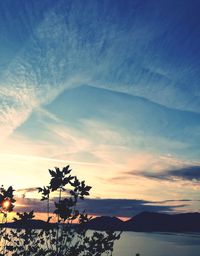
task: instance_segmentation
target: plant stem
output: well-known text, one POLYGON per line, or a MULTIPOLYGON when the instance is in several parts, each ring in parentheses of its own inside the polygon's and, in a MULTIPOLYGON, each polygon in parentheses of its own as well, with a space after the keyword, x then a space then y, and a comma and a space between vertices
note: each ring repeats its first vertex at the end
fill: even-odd
MULTIPOLYGON (((59 227, 60 217, 58 212, 57 217, 57 227, 56 242, 56 252, 58 256, 59 248, 59 227)), ((59 190, 59 203, 61 200, 61 187, 59 190)))

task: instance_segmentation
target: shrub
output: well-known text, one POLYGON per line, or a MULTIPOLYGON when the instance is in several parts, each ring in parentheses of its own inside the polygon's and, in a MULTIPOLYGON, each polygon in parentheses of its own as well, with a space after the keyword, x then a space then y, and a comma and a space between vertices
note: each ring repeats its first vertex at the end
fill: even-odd
MULTIPOLYGON (((84 181, 80 181, 76 176, 72 176, 69 165, 62 169, 62 170, 56 167, 55 170, 49 170, 50 176, 51 176, 49 184, 43 187, 39 187, 38 191, 42 196, 41 200, 47 202, 47 218, 46 225, 39 230, 33 229, 27 225, 34 217, 34 212, 17 213, 18 218, 14 218, 14 221, 25 225, 25 228, 20 228, 9 230, 2 228, 0 233, 1 237, 1 255, 10 255, 15 256, 19 255, 30 256, 65 256, 77 256, 75 255, 99 256, 105 253, 107 255, 112 255, 115 240, 119 239, 121 233, 116 233, 111 231, 99 232, 89 232, 87 229, 87 223, 91 218, 85 212, 80 212, 77 208, 77 204, 79 200, 84 200, 89 194, 91 187, 86 185, 84 181), (50 223, 52 216, 50 216, 50 204, 51 194, 57 192, 58 192, 58 197, 54 203, 54 209, 53 213, 56 217, 57 221, 55 224, 50 223)), ((8 212, 12 211, 14 207, 13 187, 9 187, 6 191, 2 186, 0 193, 0 210, 4 217, 4 222, 6 222, 8 212)))

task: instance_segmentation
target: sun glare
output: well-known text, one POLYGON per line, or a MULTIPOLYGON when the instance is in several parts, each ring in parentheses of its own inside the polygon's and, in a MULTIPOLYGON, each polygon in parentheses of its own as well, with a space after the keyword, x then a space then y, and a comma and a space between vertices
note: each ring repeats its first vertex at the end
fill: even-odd
POLYGON ((2 203, 2 207, 4 210, 8 210, 9 209, 11 205, 11 201, 9 199, 5 199, 2 203))

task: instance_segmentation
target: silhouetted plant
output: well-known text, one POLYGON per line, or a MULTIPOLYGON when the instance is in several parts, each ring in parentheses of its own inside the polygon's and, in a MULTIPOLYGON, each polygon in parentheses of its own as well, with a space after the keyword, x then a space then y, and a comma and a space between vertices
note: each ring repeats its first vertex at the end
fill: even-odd
MULTIPOLYGON (((46 186, 38 188, 38 192, 42 195, 41 201, 47 201, 47 213, 48 217, 45 226, 40 230, 33 229, 27 225, 34 217, 34 212, 26 213, 17 213, 18 218, 14 218, 14 221, 25 225, 24 228, 13 229, 8 232, 4 229, 2 231, 3 244, 0 256, 3 255, 10 255, 14 256, 21 255, 27 255, 38 256, 42 255, 51 256, 77 256, 75 255, 99 256, 105 253, 112 256, 114 241, 120 238, 120 233, 110 231, 100 232, 87 232, 87 223, 91 218, 84 212, 80 212, 77 208, 77 204, 79 200, 84 200, 89 194, 91 187, 86 185, 84 181, 80 181, 76 176, 72 176, 70 167, 66 166, 61 170, 56 167, 55 170, 49 170, 51 178, 49 184, 46 186), (50 221, 52 217, 50 215, 50 195, 58 191, 58 197, 54 203, 55 208, 53 212, 57 218, 57 224, 51 224, 50 221)), ((13 209, 14 205, 13 190, 11 186, 7 191, 2 188, 2 192, 0 195, 0 199, 4 200, 6 199, 10 201, 9 211, 13 209)), ((2 204, 2 213, 4 209, 2 204)))
POLYGON ((0 188, 0 214, 2 214, 5 218, 7 217, 7 213, 12 211, 13 210, 15 201, 13 193, 14 191, 11 185, 7 190, 2 186, 0 188))
MULTIPOLYGON (((6 223, 7 221, 7 214, 13 210, 15 201, 14 196, 13 194, 14 190, 11 185, 7 190, 2 186, 0 188, 0 209, 1 221, 2 223, 6 223)), ((7 244, 10 240, 9 235, 7 232, 7 229, 3 228, 4 229, 0 229, 0 246, 1 244, 0 256, 2 255, 6 255, 5 252, 7 244)))

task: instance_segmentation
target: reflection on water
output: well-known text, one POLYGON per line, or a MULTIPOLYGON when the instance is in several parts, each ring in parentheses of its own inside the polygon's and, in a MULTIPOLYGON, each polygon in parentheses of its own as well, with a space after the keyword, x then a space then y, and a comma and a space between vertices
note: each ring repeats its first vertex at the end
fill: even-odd
MULTIPOLYGON (((137 252, 142 256, 200 256, 200 234, 194 233, 182 234, 184 233, 153 233, 131 232, 123 232, 121 236, 120 240, 116 241, 114 247, 114 251, 113 256, 135 256, 137 252)), ((88 237, 94 231, 88 231, 87 233, 88 237)), ((0 242, 0 248, 2 245, 0 242)), ((9 232, 9 229, 6 230, 9 232)))
POLYGON ((140 256, 200 256, 200 234, 188 234, 166 233, 145 233, 129 232, 125 232, 121 235, 121 239, 115 243, 113 256, 120 256, 124 255, 129 256, 135 256, 136 253, 140 253, 140 256))

